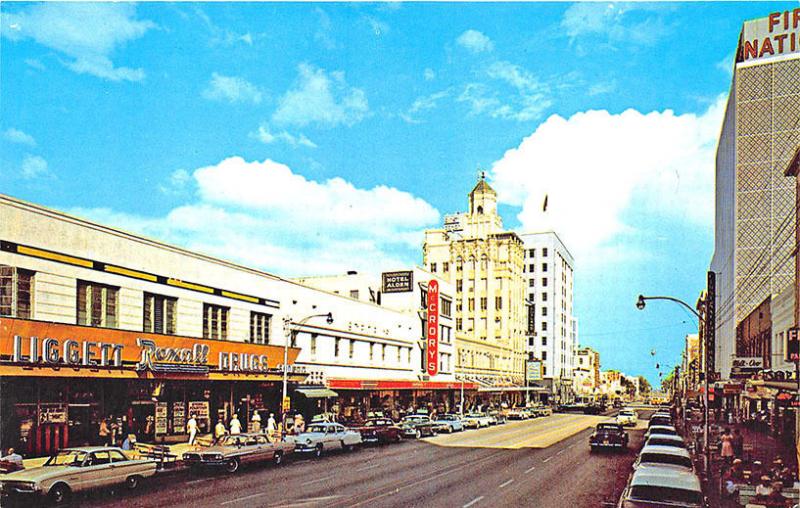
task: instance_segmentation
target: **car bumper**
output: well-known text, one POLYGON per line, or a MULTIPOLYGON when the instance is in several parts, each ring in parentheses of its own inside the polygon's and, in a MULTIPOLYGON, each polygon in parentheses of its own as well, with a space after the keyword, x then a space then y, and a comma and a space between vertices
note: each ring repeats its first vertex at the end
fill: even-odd
POLYGON ((597 448, 621 448, 626 446, 626 443, 622 442, 614 442, 596 441, 594 442, 590 442, 590 446, 597 448))

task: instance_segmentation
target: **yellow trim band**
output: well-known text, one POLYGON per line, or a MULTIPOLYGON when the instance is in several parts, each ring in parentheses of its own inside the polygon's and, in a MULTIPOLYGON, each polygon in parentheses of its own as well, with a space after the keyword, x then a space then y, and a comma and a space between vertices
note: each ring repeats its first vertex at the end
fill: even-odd
POLYGON ((153 282, 157 282, 157 278, 156 276, 133 270, 115 266, 111 265, 105 265, 105 271, 118 274, 141 279, 153 282))
POLYGON ((259 299, 257 298, 244 295, 228 291, 222 290, 221 293, 222 295, 227 297, 241 300, 253 303, 259 303, 259 299))
POLYGON ((17 251, 18 253, 32 256, 66 263, 89 268, 93 268, 93 262, 83 259, 65 255, 53 253, 34 248, 17 245, 17 251))
POLYGON ((170 285, 195 290, 212 294, 214 293, 214 289, 208 287, 190 283, 171 278, 167 278, 167 284, 170 285))

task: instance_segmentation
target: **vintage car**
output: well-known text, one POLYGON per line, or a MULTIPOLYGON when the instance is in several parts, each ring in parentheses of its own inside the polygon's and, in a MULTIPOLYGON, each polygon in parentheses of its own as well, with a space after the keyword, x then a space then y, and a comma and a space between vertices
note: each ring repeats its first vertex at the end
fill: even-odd
POLYGON ((664 435, 679 436, 679 434, 675 427, 663 425, 655 425, 650 427, 649 427, 644 436, 645 441, 650 437, 654 435, 664 435))
POLYGON ((693 471, 693 464, 690 456, 687 450, 670 446, 656 445, 646 445, 641 451, 633 466, 634 470, 643 465, 648 465, 682 469, 693 471))
POLYGON ((401 430, 399 426, 389 418, 381 417, 368 419, 360 426, 351 429, 360 432, 363 443, 378 443, 382 444, 394 442, 399 442, 401 439, 401 430))
POLYGON ((122 449, 114 447, 83 447, 62 450, 51 456, 42 466, 18 471, 0 476, 0 491, 3 496, 47 496, 53 504, 68 503, 73 494, 93 489, 123 485, 131 490, 137 488, 142 480, 156 474, 157 464, 155 460, 131 460, 122 449))
POLYGON ((486 411, 487 416, 491 419, 492 425, 501 424, 506 424, 506 417, 504 413, 496 409, 486 411))
POLYGON ((622 409, 619 413, 616 418, 616 423, 617 423, 623 426, 635 426, 638 420, 637 414, 634 410, 626 409, 622 409))
POLYGON ((292 440, 296 445, 295 451, 301 453, 313 453, 316 457, 320 457, 324 451, 335 449, 342 449, 346 451, 352 451, 355 446, 362 443, 361 434, 357 431, 347 428, 340 424, 336 423, 313 423, 306 428, 306 431, 296 436, 292 436, 286 440, 292 440))
POLYGON ((469 413, 465 415, 463 420, 468 428, 477 428, 486 427, 490 426, 490 418, 486 414, 482 413, 469 413))
POLYGON ((696 475, 692 472, 654 466, 641 465, 631 476, 620 498, 617 508, 703 508, 707 506, 701 489, 700 482, 696 475))
POLYGON ((507 416, 508 420, 524 420, 530 418, 528 411, 526 411, 526 408, 518 407, 514 407, 509 410, 507 416))
POLYGON ((591 451, 595 451, 601 448, 627 448, 629 439, 627 433, 622 426, 616 423, 599 423, 590 437, 589 442, 591 451))
POLYGON ((532 408, 535 413, 536 417, 544 417, 549 416, 553 414, 553 411, 551 407, 547 406, 534 406, 532 408))
POLYGON ((663 426, 672 426, 672 418, 668 415, 658 414, 651 416, 651 417, 648 423, 648 428, 656 425, 663 426))
POLYGON ((217 444, 200 451, 185 452, 182 457, 185 465, 192 468, 207 467, 213 467, 222 468, 229 473, 235 473, 242 464, 249 463, 270 461, 279 466, 286 456, 294 452, 296 445, 292 442, 280 441, 270 442, 265 434, 257 433, 224 436, 217 444))
POLYGON ((649 437, 645 442, 645 446, 650 445, 655 445, 670 446, 680 448, 687 449, 687 446, 683 439, 679 436, 667 435, 656 434, 649 437))
POLYGON ((455 432, 464 431, 464 426, 460 418, 454 414, 442 414, 437 416, 434 422, 436 432, 450 433, 455 432))
POLYGON ((409 415, 403 418, 400 423, 401 433, 403 437, 410 438, 414 438, 418 439, 423 436, 432 436, 436 433, 434 429, 435 425, 427 415, 409 415))

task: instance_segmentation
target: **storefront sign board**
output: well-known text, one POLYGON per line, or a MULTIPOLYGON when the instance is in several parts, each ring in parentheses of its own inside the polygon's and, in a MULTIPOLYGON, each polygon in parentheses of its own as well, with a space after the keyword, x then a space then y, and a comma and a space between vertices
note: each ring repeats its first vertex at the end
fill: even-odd
POLYGON ((190 401, 188 404, 188 411, 190 418, 193 414, 197 420, 209 420, 210 415, 209 408, 209 401, 190 401))
POLYGON ((386 272, 382 273, 382 293, 396 293, 409 292, 413 291, 413 271, 399 271, 397 272, 386 272))
POLYGON ((433 376, 437 375, 439 370, 439 356, 438 351, 439 329, 439 284, 437 280, 433 279, 428 282, 427 297, 426 341, 426 370, 428 375, 433 376))

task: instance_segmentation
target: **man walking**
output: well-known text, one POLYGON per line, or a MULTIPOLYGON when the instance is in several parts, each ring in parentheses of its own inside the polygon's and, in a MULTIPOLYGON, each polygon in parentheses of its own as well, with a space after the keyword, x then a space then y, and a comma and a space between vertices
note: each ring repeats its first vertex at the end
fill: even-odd
POLYGON ((270 413, 267 423, 267 431, 270 441, 274 441, 277 427, 275 419, 273 413, 270 413))
POLYGON ((196 441, 196 438, 198 427, 197 421, 194 414, 191 414, 186 426, 189 435, 189 439, 188 444, 191 445, 195 445, 196 441))
POLYGON ((241 433, 242 427, 241 423, 238 418, 238 414, 234 414, 230 423, 230 435, 237 435, 241 433))

